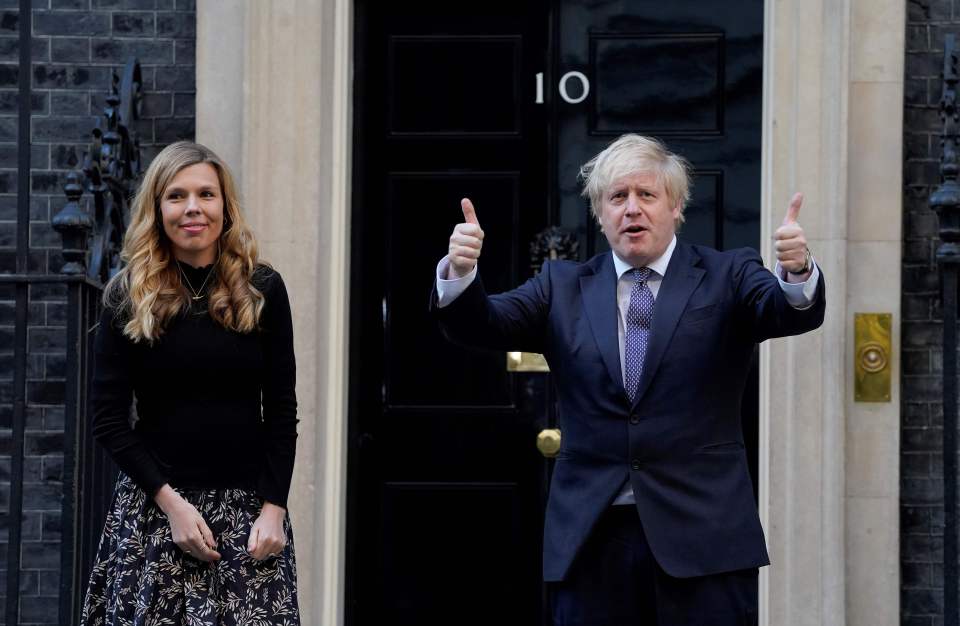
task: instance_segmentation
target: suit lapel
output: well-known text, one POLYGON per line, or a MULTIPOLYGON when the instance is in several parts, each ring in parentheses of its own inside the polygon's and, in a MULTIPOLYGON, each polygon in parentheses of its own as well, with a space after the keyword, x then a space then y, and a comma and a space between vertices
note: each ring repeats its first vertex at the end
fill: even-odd
MULTIPOLYGON (((606 253, 594 274, 580 277, 581 292, 583 296, 583 308, 608 372, 618 388, 623 389, 618 334, 617 289, 617 278, 611 255, 606 253)), ((625 390, 622 395, 627 398, 625 390)))
POLYGON ((653 378, 672 337, 673 333, 690 297, 702 280, 705 270, 697 266, 700 258, 689 245, 678 241, 656 298, 649 342, 634 404, 639 403, 653 378))

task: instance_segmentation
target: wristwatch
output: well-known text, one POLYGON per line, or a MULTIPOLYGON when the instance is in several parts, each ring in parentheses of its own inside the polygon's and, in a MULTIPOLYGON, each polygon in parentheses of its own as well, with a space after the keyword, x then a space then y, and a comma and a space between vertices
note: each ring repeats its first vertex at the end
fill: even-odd
POLYGON ((789 274, 800 275, 805 274, 811 270, 812 260, 812 256, 809 247, 805 248, 804 264, 800 269, 795 271, 791 270, 787 270, 789 274))

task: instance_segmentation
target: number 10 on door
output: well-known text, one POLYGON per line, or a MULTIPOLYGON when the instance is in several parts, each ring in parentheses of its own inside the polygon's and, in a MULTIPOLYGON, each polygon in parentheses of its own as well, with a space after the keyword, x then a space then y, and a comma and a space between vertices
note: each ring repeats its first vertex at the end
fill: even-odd
MULTIPOLYGON (((564 101, 570 104, 577 104, 584 101, 588 97, 590 90, 590 82, 586 75, 578 71, 569 71, 562 76, 558 84, 558 90, 559 94, 564 101), (575 97, 570 96, 568 90, 568 85, 571 80, 578 81, 581 86, 581 91, 579 95, 575 97)), ((536 73, 536 98, 535 103, 540 104, 544 104, 544 83, 543 72, 536 73)))

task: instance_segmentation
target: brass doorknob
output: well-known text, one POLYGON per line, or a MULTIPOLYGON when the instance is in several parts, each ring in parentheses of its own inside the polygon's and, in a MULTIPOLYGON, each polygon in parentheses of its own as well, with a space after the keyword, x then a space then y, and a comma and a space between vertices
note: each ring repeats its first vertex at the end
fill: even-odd
POLYGON ((551 458, 556 457, 560 450, 561 446, 561 433, 559 429, 544 429, 537 435, 537 448, 545 458, 551 458))

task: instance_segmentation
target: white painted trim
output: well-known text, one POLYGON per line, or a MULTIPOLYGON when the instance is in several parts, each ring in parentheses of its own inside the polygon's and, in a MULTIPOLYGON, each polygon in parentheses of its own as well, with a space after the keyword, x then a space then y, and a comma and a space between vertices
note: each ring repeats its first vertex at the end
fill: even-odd
MULTIPOLYGON (((761 206, 772 206, 772 189, 770 184, 772 169, 772 135, 769 131, 774 117, 772 91, 770 87, 772 80, 772 69, 775 51, 773 43, 774 15, 777 5, 773 0, 764 0, 762 104, 761 167, 761 206)), ((769 343, 762 343, 759 350, 758 413, 758 492, 757 496, 759 517, 765 532, 769 534, 770 510, 770 454, 769 437, 770 429, 769 370, 771 359, 769 343)), ((769 626, 769 595, 770 591, 769 568, 761 568, 758 581, 758 626, 769 626)), ((771 224, 762 211, 761 216, 761 242, 767 241, 772 237, 771 224)))
POLYGON ((773 565, 760 571, 760 625, 789 626, 795 624, 844 624, 846 614, 845 477, 845 388, 843 244, 846 238, 847 162, 850 0, 767 0, 765 4, 761 208, 761 252, 769 262, 773 257, 772 236, 794 191, 804 191, 805 201, 801 219, 813 249, 818 252, 829 287, 827 320, 821 330, 799 337, 764 342, 760 347, 759 448, 759 510, 768 540, 773 565))
POLYGON ((323 485, 318 516, 326 518, 322 540, 322 587, 317 611, 320 624, 342 625, 344 620, 345 588, 346 501, 347 481, 349 357, 350 257, 352 127, 353 9, 352 0, 334 0, 333 31, 333 77, 331 111, 331 199, 329 267, 327 331, 329 351, 326 387, 325 412, 328 417, 323 441, 317 443, 324 446, 323 463, 317 465, 316 483, 323 485))

